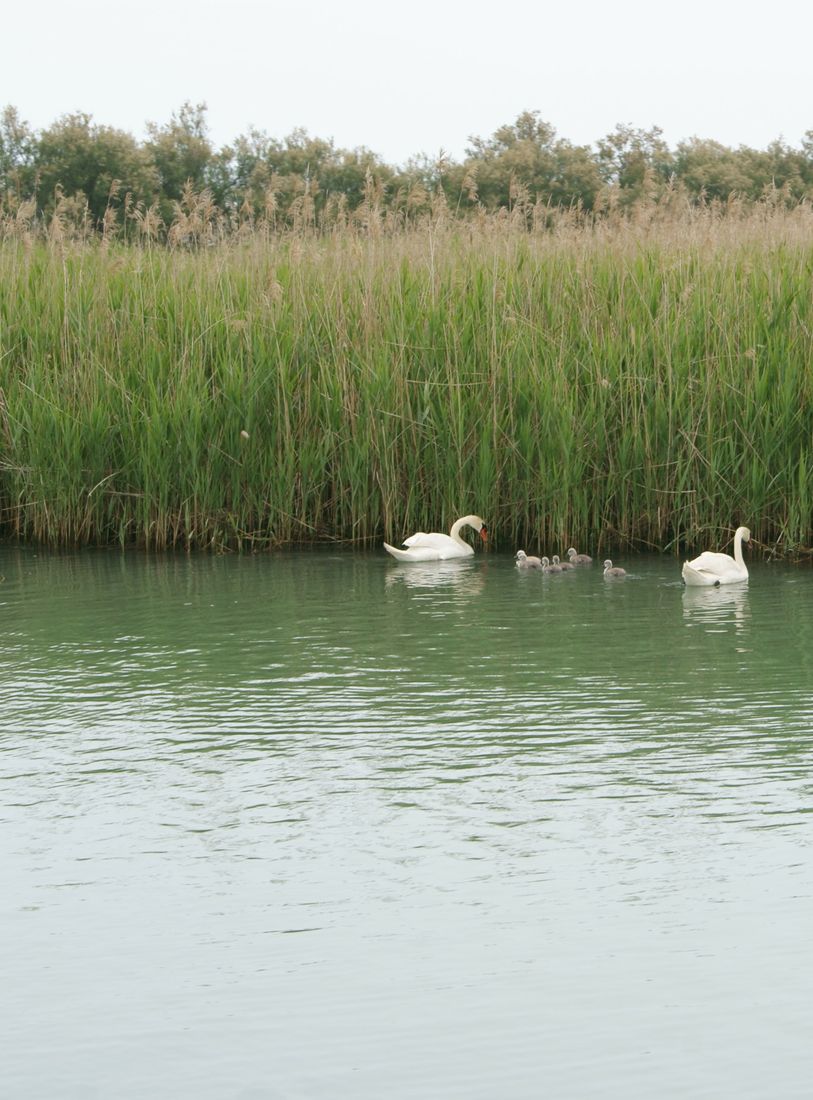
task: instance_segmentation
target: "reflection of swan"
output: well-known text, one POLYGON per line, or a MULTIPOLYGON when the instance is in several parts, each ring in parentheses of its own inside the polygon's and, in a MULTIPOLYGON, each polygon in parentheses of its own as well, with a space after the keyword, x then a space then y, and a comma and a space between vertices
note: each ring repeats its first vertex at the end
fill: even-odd
POLYGON ((408 587, 425 588, 437 588, 446 587, 477 594, 482 590, 484 582, 482 570, 475 564, 458 560, 416 563, 413 568, 407 569, 393 567, 387 572, 385 582, 387 586, 400 582, 408 587))
POLYGON ((743 586, 730 587, 688 586, 682 592, 683 612, 685 619, 702 624, 714 624, 721 625, 733 623, 737 627, 742 626, 749 612, 748 589, 743 586))
POLYGON ((750 531, 746 526, 737 527, 734 538, 734 558, 726 554, 706 551, 690 562, 684 563, 682 573, 683 579, 688 586, 711 586, 748 581, 748 572, 742 556, 742 541, 750 541, 750 531))
POLYGON ((384 542, 384 547, 392 556, 401 561, 434 561, 473 556, 474 548, 462 539, 459 532, 463 526, 469 526, 477 530, 484 542, 487 538, 487 529, 482 519, 475 515, 468 515, 457 520, 452 527, 450 534, 418 532, 404 540, 403 545, 410 549, 404 550, 398 549, 384 542))

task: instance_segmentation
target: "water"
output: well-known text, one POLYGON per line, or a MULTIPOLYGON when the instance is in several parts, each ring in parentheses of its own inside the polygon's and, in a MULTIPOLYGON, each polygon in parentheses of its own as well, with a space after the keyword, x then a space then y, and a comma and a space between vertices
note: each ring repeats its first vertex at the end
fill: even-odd
POLYGON ((378 554, 307 552, 248 558, 51 555, 0 550, 0 783, 3 1093, 18 1100, 37 1098, 497 1098, 808 1097, 813 1073, 809 1018, 813 914, 813 676, 813 574, 808 568, 755 564, 749 588, 684 592, 672 558, 627 559, 628 580, 604 582, 598 567, 559 577, 519 574, 507 556, 409 568, 378 554))

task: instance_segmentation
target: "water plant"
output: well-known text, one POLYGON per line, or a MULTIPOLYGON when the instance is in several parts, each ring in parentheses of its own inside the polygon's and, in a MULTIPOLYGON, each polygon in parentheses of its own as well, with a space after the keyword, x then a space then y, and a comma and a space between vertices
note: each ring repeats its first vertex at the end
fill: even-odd
POLYGON ((375 213, 324 233, 306 227, 275 234, 262 224, 214 241, 179 236, 175 248, 73 239, 56 225, 44 241, 19 224, 0 241, 0 524, 5 534, 52 545, 121 543, 151 547, 253 548, 325 540, 364 544, 421 529, 446 529, 457 516, 474 511, 484 517, 499 546, 670 546, 747 521, 756 539, 794 549, 810 544, 813 494, 813 213, 804 203, 792 210, 766 204, 745 210, 651 208, 644 214, 590 222, 572 212, 523 210, 458 222, 441 211, 403 228, 375 213))

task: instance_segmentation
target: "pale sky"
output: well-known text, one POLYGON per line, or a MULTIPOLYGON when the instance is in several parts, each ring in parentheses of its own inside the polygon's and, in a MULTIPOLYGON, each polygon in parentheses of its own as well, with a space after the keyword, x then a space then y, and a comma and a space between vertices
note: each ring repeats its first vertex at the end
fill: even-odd
POLYGON ((142 138, 147 120, 165 123, 184 100, 207 103, 210 136, 218 148, 252 126, 282 138, 298 125, 345 148, 366 145, 395 165, 420 152, 433 156, 442 148, 460 160, 470 135, 487 136, 526 109, 537 110, 565 139, 590 145, 620 122, 642 127, 660 125, 670 146, 693 135, 762 148, 778 136, 798 147, 806 130, 813 130, 813 2, 796 0, 774 5, 748 0, 684 0, 670 4, 640 0, 537 1, 413 0, 400 4, 379 0, 288 0, 198 0, 193 4, 169 0, 123 4, 100 0, 41 0, 4 5, 0 23, 0 106, 12 103, 35 129, 47 126, 63 113, 79 110, 142 138))

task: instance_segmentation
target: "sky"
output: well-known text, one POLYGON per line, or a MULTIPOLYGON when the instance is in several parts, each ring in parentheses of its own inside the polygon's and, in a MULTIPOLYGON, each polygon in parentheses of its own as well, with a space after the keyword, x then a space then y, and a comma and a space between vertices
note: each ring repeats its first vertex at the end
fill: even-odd
POLYGON ((185 100, 206 105, 211 140, 217 148, 253 127, 280 139, 297 127, 347 148, 366 146, 394 165, 421 153, 434 158, 441 150, 461 160, 471 134, 486 137, 525 110, 538 110, 563 139, 590 145, 622 123, 645 128, 658 124, 670 146, 694 136, 762 148, 779 136, 794 147, 813 126, 813 3, 790 0, 774 7, 763 0, 683 0, 679 3, 581 0, 577 3, 416 0, 403 4, 363 0, 287 0, 225 0, 221 3, 142 0, 137 4, 112 4, 107 0, 39 0, 35 5, 5 4, 1 22, 0 107, 10 104, 37 130, 76 110, 143 139, 148 120, 164 124, 185 100))

